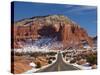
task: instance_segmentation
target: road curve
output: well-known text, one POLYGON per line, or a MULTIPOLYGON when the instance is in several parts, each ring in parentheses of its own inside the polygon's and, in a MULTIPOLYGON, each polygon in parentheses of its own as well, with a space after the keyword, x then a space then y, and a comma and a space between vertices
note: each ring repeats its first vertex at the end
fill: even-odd
POLYGON ((62 58, 61 53, 58 53, 57 61, 52 65, 44 69, 42 69, 36 72, 36 73, 39 72, 48 72, 61 71, 66 71, 71 70, 69 71, 74 70, 80 70, 76 67, 65 63, 62 58))

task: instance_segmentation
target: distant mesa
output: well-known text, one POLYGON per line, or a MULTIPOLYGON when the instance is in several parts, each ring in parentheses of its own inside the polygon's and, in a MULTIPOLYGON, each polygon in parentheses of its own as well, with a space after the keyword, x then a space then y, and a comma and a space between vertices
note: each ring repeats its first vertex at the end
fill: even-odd
MULTIPOLYGON (((41 38, 44 37, 54 38, 57 37, 56 41, 60 41, 58 42, 62 43, 63 47, 60 48, 63 49, 72 47, 75 48, 73 47, 78 48, 83 48, 83 46, 82 41, 86 41, 91 48, 93 45, 93 39, 87 34, 86 30, 82 28, 76 23, 67 17, 66 17, 63 15, 49 15, 47 16, 40 16, 24 19, 16 22, 11 26, 15 26, 13 27, 12 28, 12 32, 14 32, 14 34, 12 38, 14 40, 14 44, 11 46, 14 48, 20 48, 22 44, 23 46, 24 42, 24 41, 31 38, 32 40, 36 40, 41 38), (20 43, 18 42, 23 41, 20 43)), ((55 49, 57 49, 56 47, 55 49)))

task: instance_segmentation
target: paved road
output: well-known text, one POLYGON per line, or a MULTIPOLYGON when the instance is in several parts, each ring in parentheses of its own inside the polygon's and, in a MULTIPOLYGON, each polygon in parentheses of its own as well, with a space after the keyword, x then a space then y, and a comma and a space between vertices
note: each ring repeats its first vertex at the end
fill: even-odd
POLYGON ((65 63, 62 58, 61 53, 58 53, 58 57, 56 62, 52 65, 44 69, 37 71, 38 72, 50 72, 59 71, 63 71, 74 70, 78 70, 78 68, 76 67, 65 63))

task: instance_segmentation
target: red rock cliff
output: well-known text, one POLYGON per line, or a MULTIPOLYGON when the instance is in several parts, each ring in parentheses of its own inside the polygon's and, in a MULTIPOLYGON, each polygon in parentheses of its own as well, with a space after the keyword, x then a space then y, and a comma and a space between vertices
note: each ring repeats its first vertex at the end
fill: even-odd
POLYGON ((55 37, 55 35, 58 39, 58 40, 62 42, 63 46, 63 48, 72 47, 70 46, 76 47, 80 47, 81 49, 82 45, 82 42, 83 40, 88 42, 87 43, 92 47, 93 43, 93 39, 92 41, 91 37, 89 37, 85 29, 82 28, 78 25, 72 21, 68 18, 62 15, 47 15, 49 16, 44 16, 34 17, 27 19, 22 20, 14 23, 14 27, 12 29, 14 33, 13 38, 14 42, 13 47, 16 48, 20 47, 19 43, 17 42, 21 42, 21 45, 26 39, 30 38, 34 40, 38 39, 39 38, 44 36, 49 37, 55 37))

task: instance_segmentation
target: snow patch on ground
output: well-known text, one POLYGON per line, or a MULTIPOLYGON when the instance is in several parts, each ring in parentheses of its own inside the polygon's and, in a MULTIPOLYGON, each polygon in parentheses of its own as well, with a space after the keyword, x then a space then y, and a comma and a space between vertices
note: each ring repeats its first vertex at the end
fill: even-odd
POLYGON ((33 62, 32 61, 29 65, 29 66, 36 67, 36 64, 33 62))
MULTIPOLYGON (((37 69, 38 68, 33 67, 32 69, 25 72, 23 73, 26 74, 31 74, 42 69, 44 69, 54 64, 57 60, 58 54, 55 55, 56 59, 53 61, 52 62, 52 63, 42 67, 37 69)), ((35 66, 34 63, 31 63, 28 65, 35 66)))
POLYGON ((79 65, 75 63, 73 64, 72 65, 82 69, 83 70, 91 70, 91 66, 89 66, 79 65))
POLYGON ((81 65, 75 64, 77 63, 71 64, 70 63, 69 59, 67 62, 63 57, 62 55, 62 57, 63 61, 67 64, 72 65, 80 69, 81 70, 91 70, 91 66, 88 66, 88 63, 81 65))
POLYGON ((49 48, 52 48, 52 46, 58 46, 58 44, 61 45, 60 42, 59 44, 56 37, 54 38, 50 38, 44 37, 35 41, 29 40, 26 41, 24 46, 22 48, 18 49, 14 49, 14 52, 21 52, 19 53, 24 52, 47 52, 51 49, 49 48), (55 44, 56 42, 57 44, 55 44))

